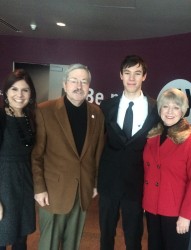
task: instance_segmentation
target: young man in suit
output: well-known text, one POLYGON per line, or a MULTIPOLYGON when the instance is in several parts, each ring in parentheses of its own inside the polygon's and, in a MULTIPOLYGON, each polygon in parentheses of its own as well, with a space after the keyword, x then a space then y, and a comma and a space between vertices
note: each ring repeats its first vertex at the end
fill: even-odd
POLYGON ((78 250, 79 246, 84 224, 86 212, 90 204, 92 197, 96 196, 97 170, 104 141, 104 118, 100 108, 93 104, 88 103, 86 100, 88 93, 91 76, 89 71, 86 66, 79 64, 73 64, 67 69, 63 86, 65 91, 65 95, 57 100, 51 100, 39 105, 36 112, 36 121, 37 125, 36 144, 32 153, 32 166, 34 183, 35 199, 40 206, 39 211, 40 237, 39 250, 57 250, 63 247, 66 250, 78 250))
POLYGON ((141 250, 141 242, 143 231, 143 217, 142 202, 143 180, 143 162, 142 155, 148 131, 154 126, 158 119, 156 104, 154 100, 149 97, 144 95, 142 91, 142 84, 145 80, 147 75, 147 68, 145 63, 142 58, 136 55, 129 55, 122 61, 120 69, 120 77, 123 83, 124 89, 122 95, 106 100, 101 103, 101 108, 105 116, 106 138, 106 144, 100 162, 98 178, 99 207, 101 236, 100 243, 100 250, 113 250, 117 224, 121 212, 126 249, 131 250, 141 250), (130 117, 125 118, 127 109, 130 105, 131 113, 130 117), (126 125, 131 125, 130 134, 126 130, 126 125))

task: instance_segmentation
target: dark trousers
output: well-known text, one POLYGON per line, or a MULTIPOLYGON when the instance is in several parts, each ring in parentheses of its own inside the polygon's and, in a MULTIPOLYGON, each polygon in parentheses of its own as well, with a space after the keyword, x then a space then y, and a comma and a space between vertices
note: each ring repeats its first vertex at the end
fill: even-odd
POLYGON ((113 250, 115 241, 116 229, 117 225, 120 215, 121 210, 122 221, 122 225, 125 239, 126 249, 131 250, 142 250, 141 243, 143 231, 143 213, 142 209, 141 202, 130 201, 124 196, 120 198, 109 197, 100 195, 99 202, 99 219, 101 235, 100 244, 100 250, 113 250))
POLYGON ((146 212, 147 223, 148 233, 148 250, 188 250, 190 235, 190 230, 188 233, 182 234, 178 234, 176 231, 176 223, 178 219, 178 217, 170 217, 166 216, 156 215, 146 212))
MULTIPOLYGON (((26 236, 19 238, 12 246, 12 250, 27 250, 27 236, 26 236)), ((0 250, 6 250, 6 246, 0 246, 0 250)))

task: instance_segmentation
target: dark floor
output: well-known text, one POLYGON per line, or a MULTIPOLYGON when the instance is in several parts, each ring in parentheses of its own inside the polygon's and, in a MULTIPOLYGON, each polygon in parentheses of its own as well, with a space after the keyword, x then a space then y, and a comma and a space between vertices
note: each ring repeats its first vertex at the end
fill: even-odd
MULTIPOLYGON (((83 235, 81 243, 80 250, 99 250, 99 233, 98 214, 97 199, 94 199, 88 212, 86 221, 83 235)), ((121 226, 121 222, 120 220, 117 229, 116 241, 115 246, 115 250, 125 250, 125 248, 123 234, 121 226)), ((38 227, 36 232, 29 236, 28 241, 28 250, 37 250, 37 246, 39 237, 39 232, 38 227)), ((147 250, 147 237, 146 230, 145 230, 142 243, 143 247, 143 250, 147 250)), ((8 250, 12 249, 8 248, 8 250)))

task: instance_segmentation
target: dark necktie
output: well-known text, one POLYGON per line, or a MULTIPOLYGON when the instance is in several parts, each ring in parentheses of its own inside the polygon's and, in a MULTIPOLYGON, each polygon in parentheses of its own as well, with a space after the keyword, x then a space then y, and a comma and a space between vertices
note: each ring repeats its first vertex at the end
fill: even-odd
POLYGON ((134 104, 133 102, 129 102, 129 105, 126 111, 126 112, 123 125, 123 129, 128 139, 129 138, 132 136, 133 117, 133 112, 132 107, 134 104))

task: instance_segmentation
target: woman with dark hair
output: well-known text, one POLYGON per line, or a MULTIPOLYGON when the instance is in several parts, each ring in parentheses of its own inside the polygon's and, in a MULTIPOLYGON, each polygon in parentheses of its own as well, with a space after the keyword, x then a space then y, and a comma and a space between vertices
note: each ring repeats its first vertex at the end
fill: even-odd
POLYGON ((35 208, 33 186, 30 157, 32 148, 34 143, 35 133, 35 126, 34 113, 36 105, 36 92, 31 78, 27 72, 22 69, 18 69, 11 73, 5 82, 3 93, 3 109, 0 110, 0 130, 1 134, 0 149, 0 250, 5 250, 7 245, 12 245, 12 250, 27 250, 27 235, 35 231, 35 208))

